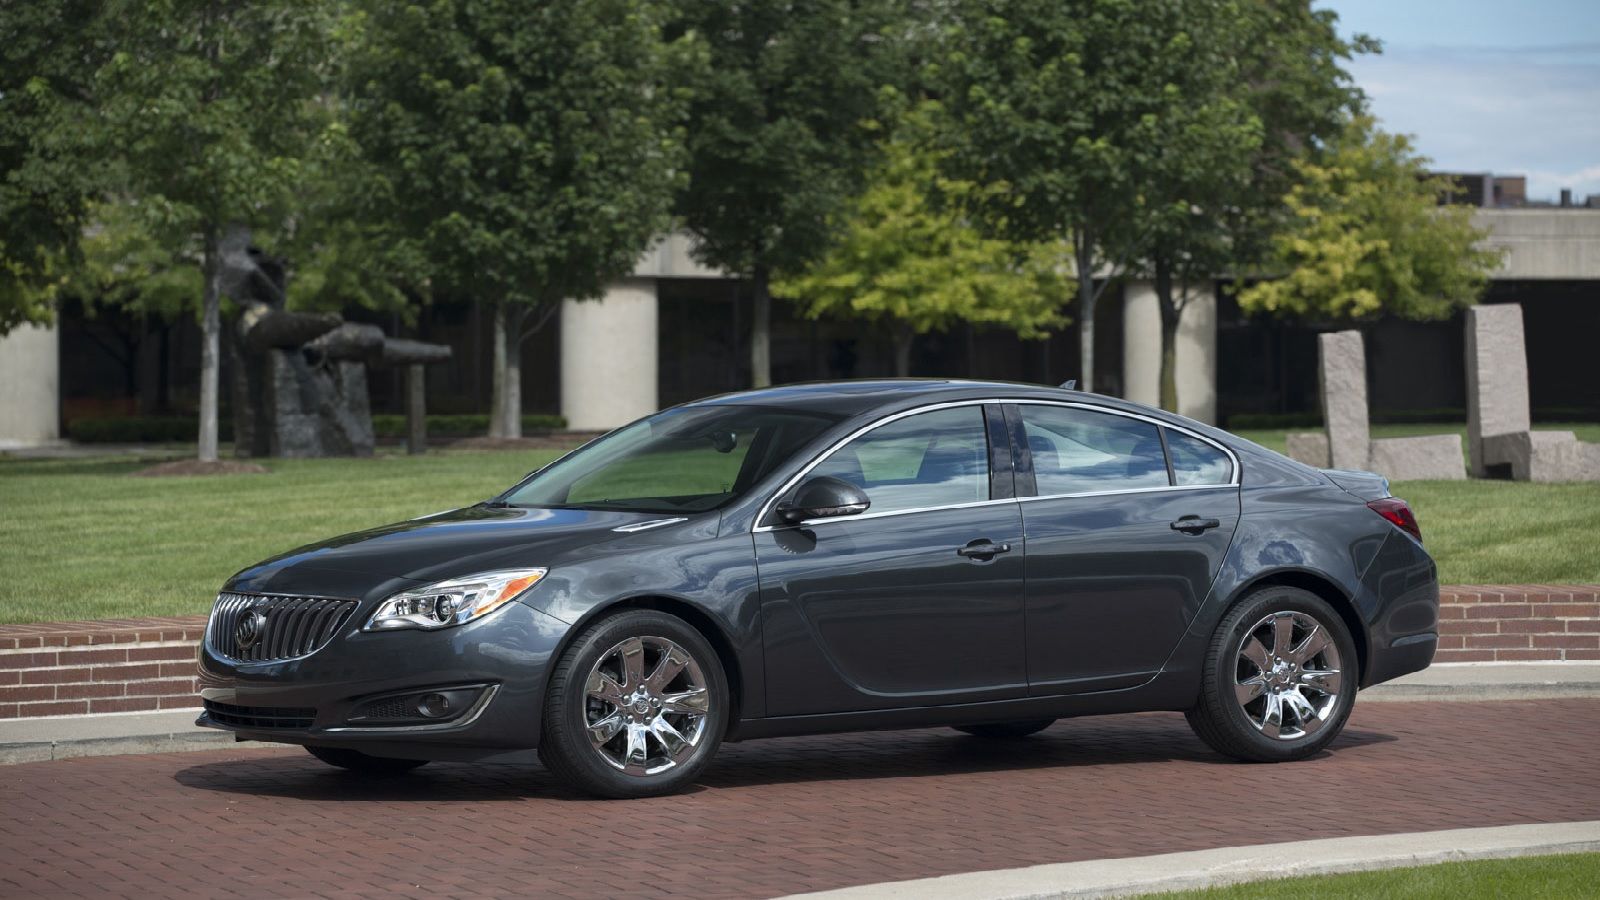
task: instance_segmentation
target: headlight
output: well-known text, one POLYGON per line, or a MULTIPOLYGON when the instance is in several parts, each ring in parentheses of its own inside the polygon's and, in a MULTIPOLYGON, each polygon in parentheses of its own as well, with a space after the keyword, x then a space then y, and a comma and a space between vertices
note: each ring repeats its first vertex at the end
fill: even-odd
POLYGON ((486 572, 439 582, 393 595, 380 604, 365 626, 367 631, 411 628, 438 629, 467 622, 484 616, 502 607, 534 586, 549 571, 543 567, 486 572))

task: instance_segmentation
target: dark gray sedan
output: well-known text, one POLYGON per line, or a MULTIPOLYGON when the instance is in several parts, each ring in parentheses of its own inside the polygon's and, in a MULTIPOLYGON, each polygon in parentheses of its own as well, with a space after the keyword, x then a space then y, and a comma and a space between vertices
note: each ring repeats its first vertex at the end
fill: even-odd
POLYGON ((200 656, 205 725, 233 730, 242 738, 302 744, 322 761, 362 772, 400 772, 432 760, 527 760, 533 755, 589 793, 624 798, 672 792, 695 780, 722 741, 845 730, 950 726, 980 738, 1019 739, 1067 716, 1151 710, 1183 711, 1206 744, 1242 761, 1290 761, 1321 751, 1343 728, 1359 688, 1427 667, 1436 647, 1438 582, 1411 511, 1375 474, 1316 470, 1187 418, 1092 394, 1017 384, 903 380, 799 385, 728 395, 675 407, 596 439, 486 502, 301 548, 238 572, 217 600, 200 656))

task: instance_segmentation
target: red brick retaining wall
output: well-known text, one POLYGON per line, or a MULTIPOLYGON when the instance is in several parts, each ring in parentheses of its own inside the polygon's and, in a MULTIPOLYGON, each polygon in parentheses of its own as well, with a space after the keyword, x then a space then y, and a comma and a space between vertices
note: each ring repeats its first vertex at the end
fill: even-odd
MULTIPOLYGON (((193 617, 0 626, 0 719, 10 718, 196 707, 195 644, 203 637, 205 618, 193 617)), ((1435 662, 1600 661, 1600 585, 1488 585, 1444 587, 1441 592, 1440 648, 1435 662)))
POLYGON ((1441 589, 1440 640, 1435 662, 1600 661, 1600 585, 1479 585, 1475 586, 1447 586, 1441 589))
POLYGON ((196 645, 203 636, 205 619, 201 617, 0 625, 0 719, 9 718, 198 707, 196 679, 196 645))

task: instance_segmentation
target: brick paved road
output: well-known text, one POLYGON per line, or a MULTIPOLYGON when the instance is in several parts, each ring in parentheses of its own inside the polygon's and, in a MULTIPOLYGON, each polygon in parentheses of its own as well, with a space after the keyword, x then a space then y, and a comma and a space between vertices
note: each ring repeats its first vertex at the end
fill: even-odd
POLYGON ((633 802, 593 802, 568 793, 540 769, 435 764, 399 780, 371 782, 337 772, 292 749, 95 758, 0 768, 0 896, 93 894, 247 896, 483 894, 759 896, 982 869, 1333 836, 1600 818, 1600 700, 1359 705, 1347 733, 1322 757, 1285 767, 1230 764, 1202 748, 1178 715, 1152 714, 1066 721, 1024 742, 992 743, 939 730, 769 741, 727 746, 700 790, 679 797, 633 802))

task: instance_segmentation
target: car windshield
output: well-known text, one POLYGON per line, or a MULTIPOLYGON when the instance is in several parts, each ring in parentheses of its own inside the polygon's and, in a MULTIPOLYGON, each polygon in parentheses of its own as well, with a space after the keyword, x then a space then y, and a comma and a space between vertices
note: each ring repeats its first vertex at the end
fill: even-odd
POLYGON ((841 419, 832 415, 752 406, 720 405, 671 409, 628 426, 591 443, 544 469, 501 499, 512 506, 631 510, 668 513, 699 512, 717 508, 735 499, 792 456, 800 448, 841 419))

